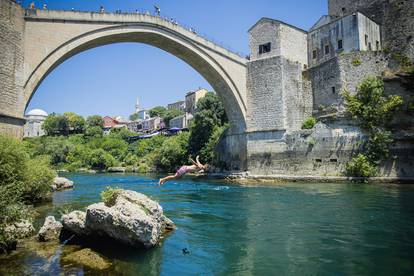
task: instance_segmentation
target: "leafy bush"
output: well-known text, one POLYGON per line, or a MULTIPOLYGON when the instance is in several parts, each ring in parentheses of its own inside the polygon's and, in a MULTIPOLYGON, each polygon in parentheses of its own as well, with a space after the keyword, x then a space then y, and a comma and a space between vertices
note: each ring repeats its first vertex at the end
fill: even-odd
POLYGON ((22 188, 22 198, 27 202, 37 202, 41 201, 46 198, 47 194, 50 192, 50 188, 56 175, 55 171, 50 168, 50 162, 48 156, 40 156, 33 159, 27 160, 27 168, 25 172, 25 184, 22 188))
POLYGON ((370 177, 375 175, 376 171, 376 169, 374 165, 372 165, 368 158, 364 155, 363 154, 359 154, 351 160, 346 164, 346 173, 348 176, 365 177, 365 178, 370 177))
POLYGON ((89 164, 92 169, 103 170, 104 170, 115 165, 116 161, 114 157, 102 149, 96 149, 91 151, 89 158, 89 164))
POLYGON ((188 158, 188 148, 189 132, 183 132, 175 136, 170 137, 164 141, 162 145, 159 149, 155 151, 155 165, 159 168, 166 171, 174 171, 177 167, 182 165, 187 162, 188 158))
POLYGON ((312 129, 315 125, 317 122, 317 121, 314 117, 310 117, 306 119, 305 120, 302 125, 302 129, 312 129))
POLYGON ((107 189, 103 191, 102 191, 100 195, 102 200, 107 207, 111 207, 115 205, 116 200, 119 194, 119 193, 123 191, 122 189, 116 188, 115 189, 109 186, 105 188, 107 189))
POLYGON ((228 124, 226 124, 222 126, 216 126, 212 134, 209 138, 208 142, 205 145, 200 151, 200 156, 203 161, 207 163, 212 164, 210 163, 217 165, 217 160, 218 156, 216 150, 216 146, 217 146, 219 142, 221 137, 228 127, 228 124))
POLYGON ((359 86, 356 95, 351 95, 347 90, 343 94, 347 107, 347 111, 354 119, 358 119, 362 127, 369 130, 381 126, 385 126, 386 122, 390 121, 396 109, 404 103, 401 97, 396 95, 388 96, 384 96, 384 85, 381 79, 374 77, 369 77, 362 82, 359 86))
POLYGON ((96 126, 101 128, 102 130, 103 126, 103 118, 101 116, 97 115, 93 115, 88 117, 87 116, 86 122, 86 126, 88 127, 92 127, 96 126))
POLYGON ((377 130, 371 132, 367 141, 365 145, 365 149, 366 155, 369 161, 375 164, 379 164, 380 161, 385 160, 389 157, 389 148, 393 141, 391 132, 379 129, 375 129, 377 130))
POLYGON ((348 175, 352 174, 359 176, 367 177, 373 175, 376 165, 389 157, 389 148, 393 141, 391 132, 385 130, 388 122, 392 120, 399 108, 403 103, 402 97, 395 95, 385 96, 384 91, 384 85, 381 79, 374 77, 369 77, 360 84, 355 95, 351 95, 349 92, 345 91, 343 95, 346 101, 347 111, 353 118, 358 120, 359 124, 365 131, 368 138, 363 147, 364 155, 360 154, 347 163, 346 168, 348 175))
POLYGON ((6 226, 29 216, 25 203, 32 203, 44 198, 50 189, 50 185, 55 174, 49 165, 49 160, 44 157, 39 157, 33 160, 29 159, 30 155, 26 153, 24 143, 14 139, 0 135, 0 251, 6 251, 12 244, 14 238, 4 232, 6 226))
POLYGON ((65 136, 69 134, 70 127, 68 118, 63 115, 53 113, 49 115, 48 115, 42 125, 42 127, 48 135, 63 135, 65 136))
POLYGON ((139 160, 139 158, 135 155, 132 153, 128 153, 123 160, 123 163, 128 166, 136 166, 138 164, 139 160))
POLYGON ((103 134, 102 127, 98 126, 87 126, 85 130, 85 136, 88 138, 99 138, 103 136, 103 134))
POLYGON ((190 128, 189 148, 189 152, 194 156, 199 154, 201 150, 205 147, 217 126, 218 128, 226 124, 228 120, 225 112, 224 107, 217 95, 213 93, 209 92, 206 96, 199 100, 194 118, 193 123, 190 128))
POLYGON ((352 65, 357 66, 361 65, 362 63, 360 59, 356 58, 352 60, 352 65))

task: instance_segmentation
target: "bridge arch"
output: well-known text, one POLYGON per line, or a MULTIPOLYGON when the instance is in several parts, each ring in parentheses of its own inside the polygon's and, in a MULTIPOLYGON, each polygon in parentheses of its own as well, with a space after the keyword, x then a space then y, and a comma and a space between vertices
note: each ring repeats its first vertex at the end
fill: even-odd
MULTIPOLYGON (((151 45, 167 52, 183 60, 201 74, 213 88, 222 100, 231 125, 231 132, 240 133, 245 132, 246 122, 245 75, 245 59, 234 55, 226 56, 221 49, 216 50, 214 46, 203 43, 189 31, 175 26, 170 28, 171 23, 165 20, 157 19, 157 23, 151 22, 134 22, 119 24, 111 24, 102 26, 86 31, 81 30, 69 39, 63 40, 53 48, 38 54, 42 57, 36 62, 25 61, 25 67, 32 69, 27 71, 23 87, 25 102, 26 107, 44 78, 60 64, 69 58, 83 51, 107 44, 122 42, 136 42, 151 45)), ((30 29, 26 27, 26 43, 30 43, 31 36, 30 29)), ((25 24, 39 22, 36 18, 28 17, 25 24)), ((75 24, 91 24, 91 22, 82 22, 76 21, 75 24)), ((33 34, 39 42, 43 39, 33 34)), ((60 24, 54 18, 53 24, 60 24)), ((49 44, 46 39, 43 45, 49 44)), ((66 21, 60 23, 65 26, 66 21)), ((60 30, 64 32, 65 28, 60 30)), ((55 30, 59 32, 59 28, 55 30)))

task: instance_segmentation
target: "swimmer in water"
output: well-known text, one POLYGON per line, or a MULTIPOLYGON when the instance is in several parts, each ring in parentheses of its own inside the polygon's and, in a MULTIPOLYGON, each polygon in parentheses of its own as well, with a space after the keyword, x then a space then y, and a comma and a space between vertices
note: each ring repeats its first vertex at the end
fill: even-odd
POLYGON ((197 156, 195 161, 191 158, 189 158, 193 165, 185 165, 180 167, 174 175, 170 175, 159 179, 159 185, 162 185, 167 181, 180 178, 187 173, 198 172, 202 172, 207 168, 207 164, 201 164, 199 160, 199 156, 197 156))

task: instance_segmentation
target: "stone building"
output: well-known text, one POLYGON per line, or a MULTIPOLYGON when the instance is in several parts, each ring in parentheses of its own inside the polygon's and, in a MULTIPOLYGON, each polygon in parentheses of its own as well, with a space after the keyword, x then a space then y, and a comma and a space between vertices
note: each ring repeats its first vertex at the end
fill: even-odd
POLYGON ((126 123, 126 125, 127 129, 133 132, 138 132, 142 131, 142 121, 130 121, 126 123))
POLYGON ((177 109, 181 111, 185 111, 186 109, 185 101, 176 101, 178 102, 171 103, 167 105, 167 109, 169 110, 173 109, 177 109))
POLYGON ((101 119, 103 119, 103 127, 106 128, 111 128, 119 124, 119 121, 116 119, 109 116, 105 116, 101 119))
POLYGON ((43 130, 42 125, 44 121, 48 115, 44 110, 38 109, 34 109, 30 111, 25 115, 26 123, 24 126, 24 137, 34 137, 41 136, 45 135, 45 131, 43 130))
POLYGON ((358 12, 354 13, 354 14, 338 18, 333 16, 326 15, 322 16, 314 26, 309 30, 308 37, 308 61, 309 67, 313 67, 341 54, 345 54, 358 51, 381 51, 381 38, 379 25, 364 15, 358 12))
POLYGON ((150 118, 142 121, 142 131, 151 132, 155 131, 163 127, 163 123, 161 118, 157 116, 157 117, 150 118))
POLYGON ((189 126, 190 121, 193 119, 193 115, 189 113, 187 113, 182 115, 181 115, 174 118, 169 121, 169 127, 172 128, 180 128, 180 129, 184 128, 188 128, 189 126))
POLYGON ((381 26, 381 34, 382 48, 387 50, 387 52, 394 52, 404 56, 413 62, 414 62, 414 18, 413 14, 414 8, 414 1, 410 0, 328 0, 328 11, 330 16, 335 17, 340 17, 358 12, 363 14, 381 26))
POLYGON ((186 112, 192 114, 193 116, 196 110, 196 106, 198 101, 205 96, 208 92, 206 89, 202 88, 198 89, 199 90, 189 92, 186 94, 185 101, 186 112))
POLYGON ((307 83, 302 77, 302 70, 307 67, 308 58, 307 53, 307 32, 303 30, 280 21, 262 17, 249 31, 250 61, 247 65, 247 86, 248 100, 247 127, 249 131, 264 130, 283 130, 299 128, 305 117, 311 116, 312 104, 312 96, 307 83))
POLYGON ((137 112, 138 116, 138 119, 142 120, 146 120, 150 118, 150 115, 148 110, 139 110, 139 112, 137 112))

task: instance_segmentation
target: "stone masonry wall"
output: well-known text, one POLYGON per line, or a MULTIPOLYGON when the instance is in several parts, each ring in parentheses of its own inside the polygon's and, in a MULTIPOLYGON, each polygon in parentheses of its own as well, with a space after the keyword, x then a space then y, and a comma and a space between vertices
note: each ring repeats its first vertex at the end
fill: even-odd
POLYGON ((24 11, 20 6, 9 0, 0 0, 0 50, 1 48, 0 61, 0 132, 11 134, 15 136, 20 136, 23 132, 19 129, 24 123, 22 118, 24 105, 23 84, 23 69, 24 21, 24 11), (13 125, 6 125, 10 123, 13 125))
POLYGON ((312 109, 313 103, 312 92, 309 81, 305 79, 302 73, 303 64, 286 59, 282 59, 283 65, 282 69, 283 79, 283 89, 285 122, 285 126, 288 131, 294 129, 300 129, 304 120, 312 115, 312 109))
POLYGON ((330 60, 316 67, 309 69, 309 75, 312 83, 313 97, 313 109, 315 114, 324 113, 323 109, 330 109, 330 111, 338 111, 343 113, 345 108, 342 93, 345 89, 351 93, 355 93, 358 86, 364 79, 370 76, 381 76, 383 72, 387 67, 388 59, 380 52, 355 52, 348 54, 344 54, 330 60))
POLYGON ((278 56, 281 54, 281 50, 280 37, 280 24, 275 21, 267 20, 262 20, 255 26, 249 31, 249 37, 250 59, 253 60, 278 56), (266 53, 259 54, 259 45, 271 42, 271 51, 266 53))
POLYGON ((283 65, 281 57, 271 57, 273 58, 262 59, 250 62, 247 65, 247 129, 250 131, 260 130, 283 129, 285 128, 285 115, 284 107, 285 105, 283 93, 282 78, 283 65))
POLYGON ((299 128, 305 118, 311 116, 312 112, 312 96, 309 83, 303 79, 302 72, 302 64, 298 62, 293 62, 282 57, 273 57, 249 62, 247 66, 247 103, 248 101, 247 125, 248 131, 261 131, 274 130, 295 129, 299 128))
POLYGON ((342 8, 345 8, 345 15, 359 11, 381 25, 382 42, 382 47, 387 51, 401 53, 414 61, 414 1, 410 0, 329 0, 328 4, 329 8, 329 14, 333 16, 343 16, 342 8))

